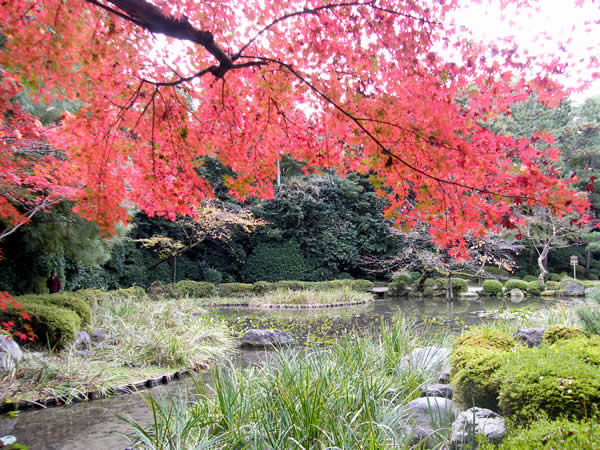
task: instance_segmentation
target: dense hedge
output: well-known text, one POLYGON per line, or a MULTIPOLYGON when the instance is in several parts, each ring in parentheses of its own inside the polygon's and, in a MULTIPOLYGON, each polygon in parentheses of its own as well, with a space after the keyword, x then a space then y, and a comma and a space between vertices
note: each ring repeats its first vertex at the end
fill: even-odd
POLYGON ((15 300, 23 306, 28 312, 31 305, 46 305, 55 306, 70 310, 75 313, 76 313, 80 320, 81 326, 85 327, 89 325, 91 321, 91 310, 90 306, 82 297, 70 292, 64 292, 66 293, 44 294, 37 295, 33 294, 15 297, 15 300))
POLYGON ((36 343, 45 346, 52 348, 60 349, 71 343, 74 339, 81 326, 81 319, 74 311, 50 304, 44 304, 37 302, 30 302, 19 301, 31 318, 31 322, 24 322, 18 311, 11 307, 7 307, 5 311, 0 311, 0 322, 13 321, 20 328, 26 323, 32 328, 36 336, 36 343))
POLYGON ((174 284, 173 289, 173 294, 178 297, 182 297, 203 298, 213 296, 215 293, 215 284, 208 282, 203 282, 188 280, 181 280, 174 284))
POLYGON ((217 286, 217 293, 219 296, 228 297, 234 296, 235 297, 240 296, 244 296, 253 295, 255 287, 253 284, 247 283, 222 283, 217 286))
POLYGON ((312 269, 312 268, 304 256, 297 241, 293 240, 283 242, 278 242, 264 243, 258 246, 248 258, 246 264, 243 276, 246 281, 250 282, 263 281, 274 282, 282 280, 306 280, 312 269))

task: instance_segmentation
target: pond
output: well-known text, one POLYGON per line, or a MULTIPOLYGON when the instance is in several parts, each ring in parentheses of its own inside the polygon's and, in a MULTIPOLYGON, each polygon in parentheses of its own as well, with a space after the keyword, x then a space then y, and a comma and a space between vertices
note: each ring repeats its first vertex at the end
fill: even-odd
MULTIPOLYGON (((312 310, 280 310, 258 311, 245 308, 215 308, 212 313, 224 317, 238 333, 248 328, 276 326, 286 329, 296 336, 300 342, 305 340, 326 342, 351 330, 369 330, 381 320, 388 320, 400 310, 404 315, 420 320, 426 319, 435 323, 444 324, 457 331, 469 325, 480 323, 488 317, 491 311, 516 309, 525 311, 546 308, 556 303, 538 298, 526 299, 516 305, 508 299, 488 300, 472 300, 449 303, 438 300, 384 298, 367 305, 343 308, 312 310)), ((152 424, 152 413, 139 394, 73 404, 66 407, 20 411, 16 417, 0 416, 0 437, 9 434, 17 436, 19 444, 26 445, 33 449, 84 449, 88 450, 126 448, 129 442, 122 434, 130 431, 128 425, 117 416, 127 417, 141 424, 152 424)), ((189 378, 179 382, 157 387, 152 390, 152 395, 169 397, 185 391, 194 384, 189 378)), ((236 358, 241 365, 259 363, 263 351, 242 351, 236 358)), ((209 382, 209 374, 203 374, 204 382, 209 382)))

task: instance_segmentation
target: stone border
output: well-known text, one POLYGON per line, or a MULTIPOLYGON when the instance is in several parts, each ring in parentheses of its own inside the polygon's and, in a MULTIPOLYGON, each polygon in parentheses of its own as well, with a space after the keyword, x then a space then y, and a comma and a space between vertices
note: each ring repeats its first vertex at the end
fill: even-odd
MULTIPOLYGON (((146 390, 161 385, 165 385, 174 380, 180 380, 197 372, 185 369, 182 369, 170 375, 165 375, 140 381, 107 388, 105 392, 91 391, 74 395, 69 402, 80 402, 110 398, 133 394, 141 390, 146 390)), ((60 399, 55 397, 51 397, 44 399, 40 399, 36 401, 25 401, 7 402, 0 404, 0 415, 10 411, 36 409, 42 409, 50 407, 64 406, 64 402, 60 399)), ((200 370, 204 370, 208 369, 208 365, 199 365, 200 370)))

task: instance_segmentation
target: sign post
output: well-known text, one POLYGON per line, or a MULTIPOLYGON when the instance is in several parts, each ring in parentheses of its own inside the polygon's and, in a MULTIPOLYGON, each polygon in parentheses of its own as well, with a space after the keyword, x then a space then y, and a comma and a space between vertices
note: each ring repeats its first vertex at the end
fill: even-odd
POLYGON ((573 274, 574 274, 573 278, 576 279, 576 267, 578 263, 578 256, 574 255, 570 257, 570 263, 573 267, 573 274))

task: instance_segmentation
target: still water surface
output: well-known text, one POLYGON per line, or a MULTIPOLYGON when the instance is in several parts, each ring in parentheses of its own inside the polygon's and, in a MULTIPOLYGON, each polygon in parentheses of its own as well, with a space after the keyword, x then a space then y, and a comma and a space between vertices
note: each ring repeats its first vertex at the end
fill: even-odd
MULTIPOLYGON (((128 439, 121 434, 130 432, 127 425, 118 416, 126 417, 142 424, 152 424, 152 413, 138 393, 116 398, 79 403, 64 407, 22 411, 14 418, 0 416, 0 437, 9 434, 16 435, 19 444, 26 445, 31 449, 66 450, 88 450, 123 449, 128 446, 128 439)), ((471 300, 452 303, 436 300, 385 298, 363 306, 322 310, 304 310, 258 311, 241 308, 217 308, 216 312, 225 317, 251 320, 268 315, 276 321, 302 321, 316 327, 320 322, 328 320, 336 327, 363 329, 378 324, 381 319, 388 320, 400 310, 404 315, 418 319, 425 317, 452 324, 455 328, 480 323, 485 315, 482 311, 509 310, 516 308, 545 308, 554 303, 537 298, 528 299, 516 305, 507 300, 471 300)), ((192 388, 193 382, 189 379, 152 389, 152 396, 171 397, 192 388)), ((263 352, 245 351, 238 356, 242 365, 252 363, 263 352)), ((206 381, 210 378, 204 373, 206 381)))

